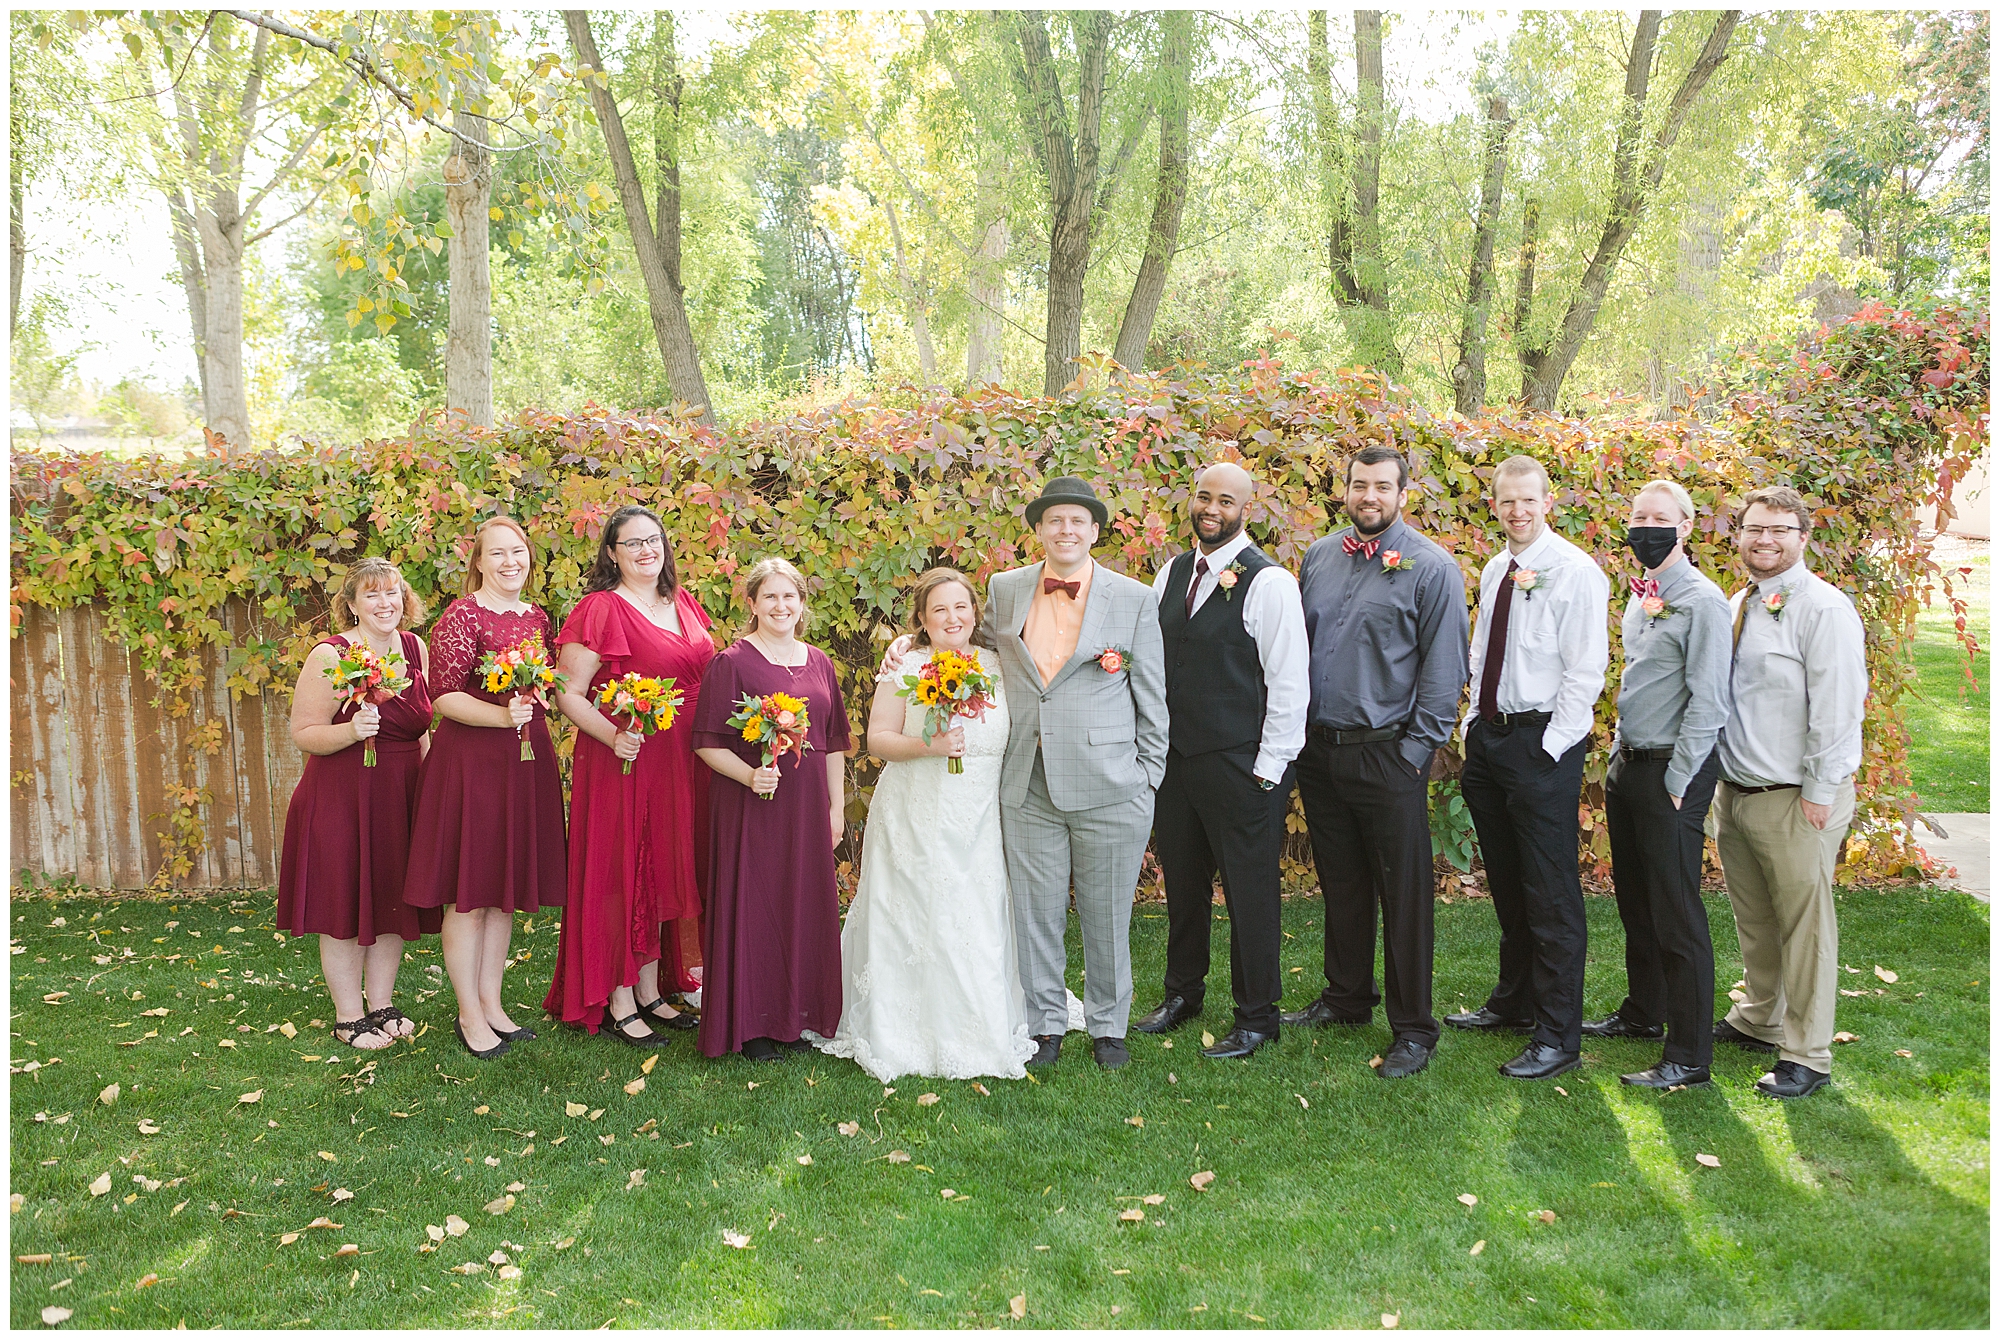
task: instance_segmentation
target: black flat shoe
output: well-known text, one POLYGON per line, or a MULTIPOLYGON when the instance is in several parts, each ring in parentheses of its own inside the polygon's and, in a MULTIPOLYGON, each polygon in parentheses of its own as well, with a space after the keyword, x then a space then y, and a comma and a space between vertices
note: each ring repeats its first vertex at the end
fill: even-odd
POLYGON ((1058 1035, 1035 1035, 1033 1039, 1037 1044, 1037 1052, 1024 1063, 1029 1069, 1041 1069, 1055 1065, 1059 1057, 1062 1038, 1058 1035))
POLYGON ((495 1030, 497 1036, 508 1043, 533 1041, 537 1039, 538 1035, 532 1028, 522 1026, 506 1032, 495 1030))
POLYGON ((1532 1021, 1524 1019, 1509 1019, 1483 1006, 1475 1010, 1446 1016, 1442 1022, 1460 1030, 1491 1032, 1509 1031, 1527 1033, 1532 1029, 1532 1021))
POLYGON ((473 1049, 467 1040, 460 1023, 454 1020, 454 1031, 459 1041, 473 1058, 480 1060, 494 1059, 508 1052, 511 1048, 507 1039, 501 1038, 494 1047, 482 1051, 473 1049))
POLYGON ((1412 1039, 1401 1039, 1396 1041, 1385 1057, 1383 1065, 1377 1069, 1378 1077, 1384 1079, 1397 1079, 1417 1074, 1426 1068, 1435 1051, 1412 1039))
POLYGON ((1285 1027, 1316 1027, 1335 1026, 1349 1028, 1366 1027, 1371 1021, 1371 1017, 1366 1016, 1358 1018, 1343 1016, 1337 1013, 1321 999, 1317 999, 1300 1011, 1280 1014, 1280 1024, 1285 1027))
POLYGON ((666 1045, 667 1040, 647 1029, 645 1038, 634 1037, 624 1030, 634 1024, 643 1024, 641 1017, 637 1012, 622 1018, 614 1018, 610 1006, 606 1005, 603 1015, 606 1029, 618 1040, 630 1046, 643 1049, 657 1048, 666 1045))
POLYGON ((1516 1057, 1499 1067, 1499 1073, 1506 1077, 1527 1080, 1547 1079, 1580 1067, 1580 1054, 1544 1044, 1531 1042, 1527 1048, 1516 1057))
POLYGON ((1615 1012, 1603 1019, 1583 1022, 1580 1029, 1584 1035, 1603 1038, 1627 1038, 1656 1040, 1664 1037, 1664 1026, 1639 1024, 1626 1019, 1619 1013, 1615 1012))
POLYGON ((1775 1054, 1777 1050, 1776 1044, 1763 1041, 1738 1029, 1725 1018, 1715 1022, 1712 1034, 1714 1041, 1730 1044, 1749 1051, 1766 1054, 1775 1054))
POLYGON ((745 1060, 759 1062, 779 1062, 782 1058, 778 1046, 774 1041, 768 1038, 753 1038, 745 1041, 741 1053, 745 1060))
POLYGON ((1191 1003, 1180 995, 1168 995, 1157 1008, 1134 1021, 1131 1026, 1136 1031, 1148 1034, 1162 1034, 1172 1031, 1201 1013, 1201 1004, 1197 1002, 1191 1003))
POLYGON ((1792 1099, 1806 1096, 1830 1083, 1831 1075, 1791 1061, 1779 1060, 1770 1072, 1760 1078, 1753 1087, 1758 1094, 1775 1099, 1792 1099))
POLYGON ((805 1053, 814 1050, 814 1043, 802 1037, 801 1038, 779 1042, 778 1046, 786 1051, 796 1054, 805 1053))
POLYGON ((1276 1031, 1262 1032, 1236 1027, 1213 1046, 1203 1049, 1202 1055, 1211 1059, 1246 1059, 1262 1047, 1276 1042, 1279 1036, 1276 1031))
POLYGON ((1663 1060, 1646 1071, 1620 1075, 1623 1084, 1664 1090, 1677 1087, 1693 1087, 1711 1084, 1711 1074, 1708 1067, 1687 1066, 1680 1063, 1663 1060))
POLYGON ((651 1023, 660 1027, 676 1031, 685 1031, 699 1028, 698 1019, 685 1012, 677 1012, 670 1016, 662 1016, 654 1012, 666 1005, 666 998, 662 997, 649 1003, 637 1003, 638 1013, 651 1023))
POLYGON ((1123 1038, 1101 1037, 1092 1040, 1094 1058, 1101 1068, 1109 1070, 1122 1068, 1129 1064, 1130 1058, 1129 1051, 1123 1038))

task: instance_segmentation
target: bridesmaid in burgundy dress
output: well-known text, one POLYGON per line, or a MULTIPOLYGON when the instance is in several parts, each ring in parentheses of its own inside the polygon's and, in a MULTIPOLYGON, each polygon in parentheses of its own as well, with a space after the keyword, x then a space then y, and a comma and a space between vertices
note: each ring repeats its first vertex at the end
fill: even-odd
POLYGON ((431 629, 430 693, 442 717, 421 780, 404 897, 415 906, 443 909, 442 952, 458 1003, 457 1036, 476 1059, 494 1058, 536 1034, 509 1017, 502 999, 503 975, 509 956, 514 913, 562 905, 565 894, 565 845, 561 779, 543 708, 527 695, 488 693, 476 669, 482 657, 538 638, 546 648, 551 630, 547 613, 521 598, 534 576, 534 554, 523 528, 511 518, 496 515, 481 523, 470 539, 463 596, 451 604, 431 629), (533 759, 521 759, 521 739, 532 745, 533 759))
POLYGON ((377 556, 353 563, 331 602, 334 625, 346 631, 316 643, 304 662, 289 719, 292 739, 309 756, 287 813, 275 923, 295 936, 319 935, 323 974, 334 1002, 334 1038, 361 1050, 381 1049, 414 1031, 414 1024, 391 1003, 405 942, 439 929, 438 913, 409 906, 402 897, 418 781, 432 711, 425 680, 426 644, 406 628, 424 618, 422 603, 392 564, 377 556), (380 655, 402 655, 413 684, 386 704, 343 704, 326 674, 346 648, 364 643, 380 655), (363 742, 373 738, 378 764, 365 768, 363 742))
POLYGON ((710 814, 710 898, 703 945, 704 971, 700 1049, 711 1058, 740 1049, 747 1060, 776 1061, 781 1045, 796 1052, 808 1049, 802 1029, 833 1037, 841 1014, 840 925, 833 851, 844 831, 844 754, 853 744, 836 668, 825 653, 794 636, 804 614, 804 579, 789 561, 769 557, 753 566, 745 581, 753 618, 745 637, 715 656, 704 677, 693 742, 701 759, 721 777, 712 788, 710 814), (807 701, 809 747, 803 760, 787 755, 770 767, 760 766, 761 752, 725 724, 745 693, 763 697, 780 691, 807 701))
POLYGON ((559 636, 560 666, 569 679, 558 705, 579 730, 573 757, 568 892, 555 973, 544 1009, 595 1034, 603 1022, 619 1040, 644 1048, 665 1042, 648 1023, 679 1031, 696 1027, 694 1017, 668 1007, 659 974, 663 925, 701 914, 695 846, 704 833, 707 771, 695 765, 689 741, 704 668, 714 654, 707 613, 680 583, 659 517, 644 507, 627 505, 608 518, 587 583, 589 591, 571 612, 559 636), (620 728, 593 705, 598 687, 629 672, 672 678, 685 700, 672 728, 651 738, 620 728))

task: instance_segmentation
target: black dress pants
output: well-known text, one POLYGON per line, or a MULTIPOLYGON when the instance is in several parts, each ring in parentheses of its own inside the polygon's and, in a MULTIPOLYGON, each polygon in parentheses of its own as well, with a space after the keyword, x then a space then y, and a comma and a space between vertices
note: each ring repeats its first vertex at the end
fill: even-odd
POLYGON ((1617 1014, 1632 1023, 1667 1026, 1663 1059, 1694 1067, 1708 1067, 1713 1051, 1714 953, 1700 887, 1705 822, 1719 774, 1719 753, 1713 751, 1690 781, 1677 810, 1663 783, 1668 761, 1626 757, 1622 751, 1613 757, 1605 784, 1615 892, 1626 939, 1628 993, 1617 1014))
POLYGON ((1578 812, 1587 739, 1576 743, 1557 761, 1542 748, 1543 725, 1501 727, 1476 719, 1468 731, 1461 789, 1472 816, 1501 933, 1498 982, 1487 1002, 1488 1009, 1509 1019, 1533 1019, 1532 1040, 1570 1052, 1580 1051, 1581 1004, 1587 932, 1579 873, 1578 812))
POLYGON ((1380 1000, 1395 1040, 1409 1039, 1435 1049, 1440 1027, 1433 1014, 1434 882, 1427 800, 1427 769, 1416 770, 1402 757, 1398 740, 1337 745, 1311 730, 1298 764, 1299 787, 1324 901, 1324 1003, 1341 1018, 1365 1023, 1380 1000), (1374 973, 1377 905, 1381 911, 1386 999, 1377 993, 1374 973))
POLYGON ((1230 962, 1236 1026, 1262 1033, 1278 1033, 1281 986, 1280 859, 1292 774, 1268 792, 1259 785, 1253 771, 1257 750, 1253 747, 1189 756, 1170 750, 1161 786, 1155 796, 1154 839, 1164 878, 1169 924, 1164 991, 1198 1006, 1205 998, 1205 981, 1210 965, 1210 932, 1213 882, 1220 871, 1231 929, 1230 962))

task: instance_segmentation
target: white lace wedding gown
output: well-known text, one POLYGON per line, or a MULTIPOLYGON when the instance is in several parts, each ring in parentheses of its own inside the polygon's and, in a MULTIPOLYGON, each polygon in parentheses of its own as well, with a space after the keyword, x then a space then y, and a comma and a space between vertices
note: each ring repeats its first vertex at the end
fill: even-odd
MULTIPOLYGON (((980 1077, 1021 1078, 1035 1049, 1026 1022, 1001 836, 998 788, 1009 723, 1003 695, 982 719, 962 719, 966 745, 962 774, 951 775, 944 757, 886 763, 874 792, 866 824, 859 885, 842 930, 843 1008, 835 1037, 814 1040, 823 1053, 850 1058, 884 1083, 906 1074, 953 1079, 980 1077)), ((915 647, 883 669, 896 683, 922 666, 930 650, 915 647)), ((906 710, 904 731, 920 739, 925 709, 912 704, 906 710)), ((981 664, 1000 682, 997 655, 981 649, 981 664)))

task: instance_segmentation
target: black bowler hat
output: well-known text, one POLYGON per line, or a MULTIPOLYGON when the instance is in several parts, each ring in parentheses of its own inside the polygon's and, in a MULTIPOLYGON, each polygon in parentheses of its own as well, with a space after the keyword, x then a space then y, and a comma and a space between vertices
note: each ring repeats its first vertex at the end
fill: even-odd
POLYGON ((1080 505, 1088 509, 1100 527, 1108 524, 1108 511, 1104 503, 1099 499, 1090 483, 1076 476, 1061 476, 1047 482, 1041 494, 1026 506, 1026 518, 1031 527, 1037 526, 1047 507, 1062 504, 1080 505))

